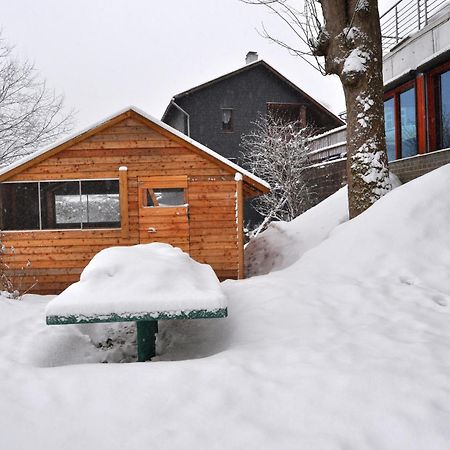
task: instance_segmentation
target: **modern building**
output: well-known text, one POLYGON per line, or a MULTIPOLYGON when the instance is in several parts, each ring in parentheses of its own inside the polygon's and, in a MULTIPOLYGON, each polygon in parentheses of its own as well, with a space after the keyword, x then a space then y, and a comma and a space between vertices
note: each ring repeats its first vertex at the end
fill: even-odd
MULTIPOLYGON (((380 17, 383 40, 383 68, 386 142, 390 169, 399 177, 402 182, 406 182, 440 166, 450 162, 450 2, 446 0, 401 0, 380 17)), ((311 159, 317 164, 311 171, 311 176, 317 188, 320 201, 345 183, 346 128, 343 126, 314 137, 311 142, 312 146, 311 159)))

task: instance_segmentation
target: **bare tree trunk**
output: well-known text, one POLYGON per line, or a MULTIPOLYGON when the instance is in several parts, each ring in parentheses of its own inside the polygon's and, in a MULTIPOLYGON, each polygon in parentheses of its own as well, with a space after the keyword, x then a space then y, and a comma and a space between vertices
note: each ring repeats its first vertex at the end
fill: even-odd
POLYGON ((329 74, 337 74, 341 80, 345 96, 347 111, 347 170, 350 219, 363 212, 391 188, 387 163, 384 122, 381 35, 377 0, 321 0, 325 24, 313 49, 316 56, 325 56, 325 72, 329 74))

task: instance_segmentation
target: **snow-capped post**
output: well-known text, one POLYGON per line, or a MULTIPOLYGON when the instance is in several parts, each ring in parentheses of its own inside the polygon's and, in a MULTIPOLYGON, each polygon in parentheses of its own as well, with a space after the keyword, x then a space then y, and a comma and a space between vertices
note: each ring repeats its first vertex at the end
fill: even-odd
POLYGON ((295 44, 292 45, 270 36, 264 28, 264 35, 317 68, 323 75, 334 74, 339 76, 344 90, 347 112, 347 170, 350 219, 364 211, 391 189, 386 151, 384 124, 381 33, 377 0, 305 0, 303 13, 291 6, 294 1, 284 0, 240 0, 246 3, 264 5, 281 17, 294 33, 295 44))
POLYGON ((236 172, 235 176, 236 186, 236 222, 237 230, 239 255, 238 256, 238 279, 242 279, 245 277, 244 262, 244 237, 243 222, 244 208, 243 185, 243 178, 242 173, 236 172))
POLYGON ((119 169, 119 192, 120 206, 121 234, 122 238, 129 238, 129 224, 128 201, 128 168, 125 166, 120 166, 119 169))

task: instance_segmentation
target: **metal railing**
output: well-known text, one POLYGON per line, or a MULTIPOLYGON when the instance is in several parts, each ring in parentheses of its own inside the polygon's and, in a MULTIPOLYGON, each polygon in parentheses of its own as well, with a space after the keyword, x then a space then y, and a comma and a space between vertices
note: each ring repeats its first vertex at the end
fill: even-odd
POLYGON ((450 0, 400 0, 380 17, 383 53, 387 52, 393 47, 415 32, 425 27, 433 16, 450 4, 450 0))

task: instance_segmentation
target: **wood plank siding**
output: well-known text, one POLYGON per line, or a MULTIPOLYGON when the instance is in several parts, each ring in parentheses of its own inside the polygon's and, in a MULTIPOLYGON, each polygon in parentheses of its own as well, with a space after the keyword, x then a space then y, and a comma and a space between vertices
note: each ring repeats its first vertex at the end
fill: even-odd
POLYGON ((161 237, 156 236, 154 240, 166 241, 168 230, 171 234, 170 242, 190 251, 191 256, 198 261, 210 264, 220 279, 238 278, 242 241, 236 218, 237 184, 231 171, 211 158, 193 150, 179 139, 174 139, 134 117, 128 117, 99 131, 83 140, 76 142, 51 156, 14 173, 5 182, 22 181, 42 181, 113 178, 120 180, 120 194, 127 192, 126 202, 121 196, 121 228, 114 229, 18 231, 3 231, 2 243, 9 249, 4 259, 17 286, 23 291, 33 285, 31 292, 43 294, 57 294, 77 280, 82 270, 97 252, 107 247, 119 245, 132 245, 140 243, 140 229, 152 224, 140 223, 139 204, 139 177, 186 177, 189 220, 188 233, 185 224, 175 216, 165 216, 162 207, 157 227, 161 237))

